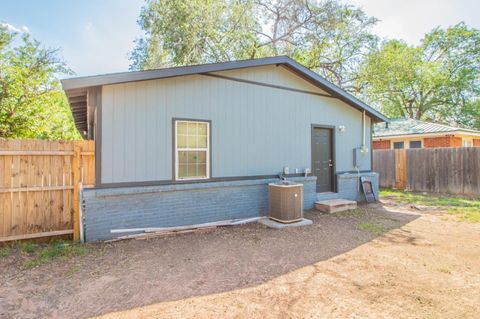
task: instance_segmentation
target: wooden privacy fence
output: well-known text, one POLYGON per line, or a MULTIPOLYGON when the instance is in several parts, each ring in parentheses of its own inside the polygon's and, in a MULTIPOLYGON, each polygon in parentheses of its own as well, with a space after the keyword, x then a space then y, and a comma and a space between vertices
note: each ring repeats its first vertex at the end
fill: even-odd
POLYGON ((95 182, 94 164, 95 160, 94 141, 56 141, 34 140, 6 140, 0 139, 0 242, 15 240, 73 234, 76 240, 79 236, 79 194, 80 187, 92 187, 95 182))
POLYGON ((380 174, 380 187, 403 189, 414 191, 420 191, 459 194, 472 194, 476 195, 480 194, 480 148, 433 148, 429 149, 374 150, 373 154, 373 169, 380 174))

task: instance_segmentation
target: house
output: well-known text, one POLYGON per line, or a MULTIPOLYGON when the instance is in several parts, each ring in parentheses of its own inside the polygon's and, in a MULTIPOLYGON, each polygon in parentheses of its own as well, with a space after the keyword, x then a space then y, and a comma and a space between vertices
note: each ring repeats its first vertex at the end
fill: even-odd
POLYGON ((373 140, 373 149, 392 149, 425 148, 454 147, 480 147, 480 131, 450 126, 442 124, 411 119, 393 119, 389 123, 377 124, 374 127, 373 140))
POLYGON ((283 172, 288 179, 304 184, 304 208, 313 208, 315 200, 339 198, 363 200, 358 177, 363 176, 371 179, 376 191, 378 187, 378 175, 372 171, 371 148, 371 130, 374 123, 388 121, 385 116, 288 57, 283 56, 250 60, 73 78, 62 81, 77 127, 84 137, 96 140, 96 183, 94 189, 85 189, 82 194, 84 231, 87 241, 112 238, 111 229, 146 227, 167 227, 265 215, 268 209, 267 184, 278 180, 279 173, 283 172))

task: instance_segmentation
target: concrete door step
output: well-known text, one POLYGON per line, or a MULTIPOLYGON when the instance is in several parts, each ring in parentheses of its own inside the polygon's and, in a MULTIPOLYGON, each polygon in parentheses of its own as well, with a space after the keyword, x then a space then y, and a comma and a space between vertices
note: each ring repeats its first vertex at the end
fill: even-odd
POLYGON ((358 202, 349 200, 343 199, 329 199, 331 200, 327 200, 317 201, 315 204, 315 208, 320 211, 328 213, 332 213, 355 209, 357 208, 357 203, 358 202))

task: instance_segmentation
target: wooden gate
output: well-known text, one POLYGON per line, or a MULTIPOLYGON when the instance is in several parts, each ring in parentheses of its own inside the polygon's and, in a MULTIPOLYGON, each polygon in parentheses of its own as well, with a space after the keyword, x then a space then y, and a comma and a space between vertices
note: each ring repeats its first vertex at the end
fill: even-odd
POLYGON ((34 140, 0 140, 0 242, 34 238, 73 234, 76 241, 79 237, 79 199, 80 187, 94 187, 95 181, 94 164, 95 160, 94 141, 56 141, 34 140))

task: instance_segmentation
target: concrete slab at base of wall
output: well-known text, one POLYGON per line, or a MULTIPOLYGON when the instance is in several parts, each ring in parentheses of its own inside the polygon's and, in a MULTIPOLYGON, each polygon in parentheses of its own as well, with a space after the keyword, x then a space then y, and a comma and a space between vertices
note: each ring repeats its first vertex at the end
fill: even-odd
MULTIPOLYGON (((157 186, 105 189, 84 189, 83 194, 83 220, 86 241, 95 241, 115 238, 119 235, 110 233, 111 229, 157 227, 168 227, 190 225, 224 220, 266 216, 268 209, 268 184, 279 180, 277 179, 257 179, 237 181, 196 183, 192 184, 177 184, 157 186)), ((316 177, 296 177, 288 179, 304 184, 304 209, 312 209, 316 198, 316 177)))

